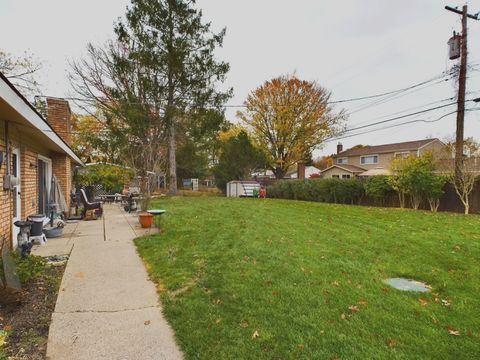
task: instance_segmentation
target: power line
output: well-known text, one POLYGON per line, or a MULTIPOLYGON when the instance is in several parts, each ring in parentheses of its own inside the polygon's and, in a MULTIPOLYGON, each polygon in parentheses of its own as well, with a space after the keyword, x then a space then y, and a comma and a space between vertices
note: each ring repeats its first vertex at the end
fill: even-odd
MULTIPOLYGON (((403 115, 381 121, 352 128, 347 129, 343 132, 344 134, 350 132, 363 129, 366 128, 379 125, 397 120, 398 120, 409 117, 426 113, 432 111, 447 107, 456 104, 456 102, 452 102, 452 103, 447 104, 430 108, 412 113, 403 115)), ((465 101, 469 102, 477 100, 478 99, 470 99, 465 101)))
POLYGON ((434 107, 419 111, 412 113, 399 116, 380 121, 373 123, 356 127, 354 128, 347 129, 346 132, 357 130, 369 127, 374 126, 393 121, 408 117, 417 115, 432 111, 450 106, 451 106, 457 103, 456 102, 452 102, 447 104, 434 107))
MULTIPOLYGON (((324 142, 329 142, 357 136, 371 133, 392 128, 410 124, 420 122, 427 123, 431 123, 439 121, 444 118, 450 115, 455 114, 457 113, 456 109, 455 111, 445 114, 438 118, 434 120, 417 119, 387 126, 385 127, 380 128, 353 134, 343 136, 335 137, 328 139, 324 142)), ((480 109, 478 108, 471 108, 469 109, 464 110, 466 111, 479 111, 480 109)))
POLYGON ((451 97, 431 102, 425 104, 412 107, 392 113, 385 115, 379 116, 369 120, 358 123, 355 125, 362 125, 372 120, 377 120, 391 117, 400 114, 417 109, 424 108, 424 107, 436 104, 442 103, 447 101, 451 101, 455 100, 455 97, 451 97))
MULTIPOLYGON (((447 78, 443 79, 436 81, 436 82, 423 87, 417 86, 407 90, 400 93, 394 94, 383 99, 377 100, 368 104, 362 105, 359 107, 355 108, 347 114, 350 115, 365 110, 366 110, 379 105, 411 94, 417 91, 424 90, 430 87, 450 80, 452 78, 447 78)), ((422 86, 426 84, 425 82, 422 86)))
MULTIPOLYGON (((389 95, 395 95, 427 84, 433 81, 444 78, 450 75, 448 71, 443 73, 428 80, 427 80, 416 83, 407 87, 402 88, 381 93, 359 97, 349 98, 338 100, 333 100, 328 102, 328 104, 338 104, 342 103, 353 102, 370 99, 377 98, 389 95)), ((97 102, 93 99, 88 99, 76 97, 64 97, 61 99, 89 103, 94 103, 97 102)), ((219 107, 222 108, 243 108, 248 107, 244 104, 226 104, 219 107)), ((54 96, 44 95, 46 94, 41 94, 36 97, 48 98, 50 97, 55 98, 54 96)), ((128 104, 135 105, 140 105, 145 103, 139 102, 128 102, 128 104)), ((289 106, 288 104, 283 106, 289 106)))

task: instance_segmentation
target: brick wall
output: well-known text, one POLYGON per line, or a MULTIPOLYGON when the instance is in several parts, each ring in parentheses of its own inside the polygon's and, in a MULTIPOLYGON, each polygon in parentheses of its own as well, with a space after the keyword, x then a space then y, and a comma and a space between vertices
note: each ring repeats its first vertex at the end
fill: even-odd
MULTIPOLYGON (((25 136, 25 128, 17 125, 12 120, 9 124, 9 140, 11 149, 17 146, 20 150, 21 206, 21 215, 22 219, 39 211, 38 206, 38 157, 41 155, 52 160, 52 172, 58 179, 59 184, 68 206, 70 205, 71 179, 71 161, 68 156, 50 150, 40 141, 36 137, 25 136)), ((48 109, 48 120, 51 126, 66 143, 70 145, 71 112, 67 101, 59 99, 47 99, 48 109)), ((6 164, 1 164, 0 169, 0 236, 6 236, 9 247, 11 244, 13 204, 13 192, 3 190, 3 177, 6 173, 6 164)), ((5 121, 0 120, 0 151, 6 152, 5 135, 5 121)))
POLYGON ((53 174, 56 176, 62 192, 65 198, 68 209, 70 206, 70 195, 72 187, 71 166, 71 161, 68 156, 59 154, 55 154, 52 158, 52 166, 53 174))
MULTIPOLYGON (((11 216, 12 212, 11 193, 12 192, 3 190, 3 178, 6 173, 6 163, 2 163, 0 169, 0 238, 4 236, 7 240, 8 245, 10 245, 11 233, 11 216)), ((2 127, 0 130, 0 149, 4 154, 6 149, 5 144, 3 130, 3 124, 0 120, 0 126, 2 127)))
POLYGON ((25 146, 21 146, 21 205, 22 203, 21 213, 22 219, 25 219, 27 216, 38 213, 38 189, 37 166, 38 153, 35 152, 25 146))
POLYGON ((50 125, 63 140, 69 145, 71 145, 71 112, 68 101, 62 99, 52 98, 47 98, 47 104, 48 122, 50 125))

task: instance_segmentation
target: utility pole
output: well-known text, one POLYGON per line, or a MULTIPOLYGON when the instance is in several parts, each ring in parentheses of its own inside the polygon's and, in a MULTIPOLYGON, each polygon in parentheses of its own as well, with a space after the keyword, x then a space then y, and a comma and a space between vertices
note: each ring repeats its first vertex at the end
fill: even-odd
POLYGON ((468 52, 467 43, 467 33, 468 29, 467 24, 467 19, 470 18, 475 20, 479 20, 478 18, 479 14, 474 15, 468 14, 468 6, 464 5, 461 11, 456 8, 448 6, 445 7, 446 10, 462 15, 461 53, 461 57, 459 73, 459 88, 457 102, 456 136, 455 153, 455 173, 457 178, 460 176, 463 162, 464 129, 465 107, 466 80, 467 70, 467 56, 468 52))

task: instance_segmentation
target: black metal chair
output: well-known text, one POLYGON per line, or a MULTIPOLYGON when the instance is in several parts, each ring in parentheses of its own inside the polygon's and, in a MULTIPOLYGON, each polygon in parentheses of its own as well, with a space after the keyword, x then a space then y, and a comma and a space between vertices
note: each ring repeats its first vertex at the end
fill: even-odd
POLYGON ((85 212, 88 210, 99 210, 99 212, 101 215, 103 211, 102 208, 101 202, 91 202, 89 201, 85 192, 84 189, 80 189, 81 198, 82 204, 83 202, 85 212))

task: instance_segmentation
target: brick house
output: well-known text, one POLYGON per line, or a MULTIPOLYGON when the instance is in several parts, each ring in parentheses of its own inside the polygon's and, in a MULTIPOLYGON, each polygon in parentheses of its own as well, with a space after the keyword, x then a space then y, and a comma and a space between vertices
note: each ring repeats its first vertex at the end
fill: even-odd
POLYGON ((62 192, 69 206, 70 199, 72 172, 72 165, 82 165, 81 161, 70 147, 70 130, 71 112, 68 102, 64 100, 51 98, 47 99, 48 111, 48 123, 7 79, 4 75, 0 73, 0 238, 5 237, 9 245, 15 249, 17 241, 16 237, 18 230, 13 224, 16 220, 23 219, 32 214, 46 213, 50 191, 52 175, 56 176, 62 192))

